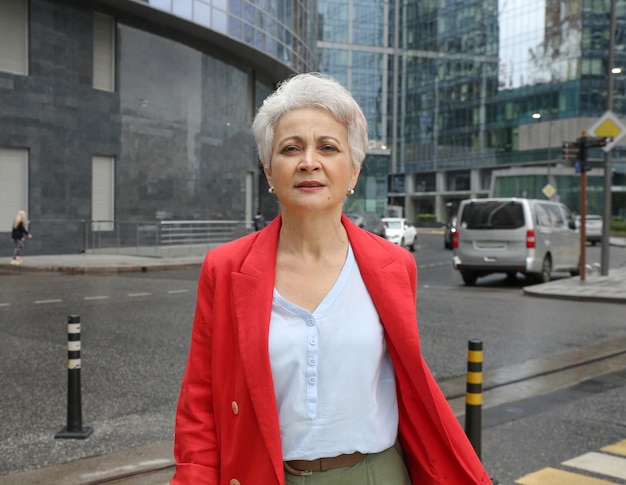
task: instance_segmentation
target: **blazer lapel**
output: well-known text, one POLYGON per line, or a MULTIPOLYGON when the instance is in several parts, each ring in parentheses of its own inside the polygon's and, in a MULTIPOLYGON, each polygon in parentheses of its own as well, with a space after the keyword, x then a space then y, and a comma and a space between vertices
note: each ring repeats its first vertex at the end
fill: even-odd
POLYGON ((279 229, 281 224, 279 216, 261 231, 243 260, 240 271, 232 274, 232 298, 238 335, 240 357, 245 378, 259 426, 273 463, 278 478, 283 472, 282 453, 278 415, 268 350, 268 341, 275 275, 276 253, 279 229))
MULTIPOLYGON (((414 287, 411 283, 406 263, 393 252, 384 249, 377 244, 373 244, 370 237, 346 218, 344 222, 363 279, 380 317, 389 341, 397 348, 401 348, 408 344, 412 346, 420 343, 416 332, 407 330, 409 326, 417 328, 416 305, 416 294, 413 289, 417 284, 417 275, 415 275, 414 287), (417 342, 410 341, 413 335, 417 342)), ((407 355, 401 352, 400 355, 407 355)))

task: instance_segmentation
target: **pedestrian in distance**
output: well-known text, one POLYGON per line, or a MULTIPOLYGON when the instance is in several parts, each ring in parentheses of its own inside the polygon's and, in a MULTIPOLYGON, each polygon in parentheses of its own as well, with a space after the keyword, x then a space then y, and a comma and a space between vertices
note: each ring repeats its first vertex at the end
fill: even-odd
POLYGON ((255 217, 254 218, 254 227, 255 231, 257 231, 263 228, 267 225, 267 221, 263 215, 261 211, 257 211, 257 213, 255 217))
POLYGON ((12 224, 12 232, 11 236, 13 241, 14 246, 13 257, 11 261, 11 265, 19 265, 22 263, 21 254, 24 247, 24 242, 26 237, 31 238, 32 236, 27 229, 28 222, 26 218, 26 214, 24 210, 19 210, 12 224))
POLYGON ((253 122, 253 130, 270 193, 278 197, 281 213, 264 229, 218 247, 207 254, 201 270, 190 348, 176 414, 174 455, 178 464, 171 484, 290 485, 470 485, 491 483, 478 457, 422 357, 416 315, 417 269, 411 253, 354 225, 341 211, 346 198, 353 194, 368 145, 366 119, 350 93, 331 77, 309 72, 287 79, 264 101, 253 122))

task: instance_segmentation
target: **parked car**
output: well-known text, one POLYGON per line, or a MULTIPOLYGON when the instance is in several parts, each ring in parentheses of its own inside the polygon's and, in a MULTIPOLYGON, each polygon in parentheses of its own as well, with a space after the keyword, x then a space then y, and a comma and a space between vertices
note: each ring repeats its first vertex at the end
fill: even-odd
MULTIPOLYGON (((585 233, 586 241, 594 245, 602 240, 602 234, 603 220, 602 216, 598 215, 590 214, 586 214, 585 219, 585 233)), ((580 216, 576 215, 574 218, 577 228, 580 229, 580 216)))
POLYGON ((569 272, 573 276, 579 274, 580 249, 579 234, 569 209, 562 203, 538 200, 515 198, 491 198, 487 199, 468 199, 461 202, 457 214, 457 229, 453 238, 453 267, 460 272, 464 282, 468 285, 474 285, 478 277, 496 273, 504 273, 509 277, 515 277, 518 272, 531 277, 541 282, 549 282, 553 271, 569 272))
POLYGON ((453 240, 453 236, 456 231, 457 220, 456 216, 452 216, 446 224, 444 231, 444 249, 452 249, 453 240))
POLYGON ((382 221, 385 227, 386 234, 386 238, 390 241, 399 246, 406 247, 411 251, 415 251, 415 245, 417 241, 417 230, 416 226, 409 222, 404 218, 382 218, 382 221))
POLYGON ((385 228, 381 217, 377 213, 371 212, 367 212, 365 213, 346 213, 345 215, 349 218, 358 226, 365 229, 370 232, 385 238, 385 228))

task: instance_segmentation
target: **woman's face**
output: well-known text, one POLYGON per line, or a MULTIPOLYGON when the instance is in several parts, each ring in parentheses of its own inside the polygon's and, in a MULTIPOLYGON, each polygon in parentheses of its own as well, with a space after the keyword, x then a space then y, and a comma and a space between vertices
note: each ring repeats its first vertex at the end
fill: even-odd
POLYGON ((325 110, 316 108, 306 108, 291 111, 282 116, 275 128, 270 167, 264 170, 269 184, 274 187, 283 209, 297 212, 310 211, 323 211, 341 208, 348 189, 355 187, 360 170, 352 164, 346 127, 325 110))

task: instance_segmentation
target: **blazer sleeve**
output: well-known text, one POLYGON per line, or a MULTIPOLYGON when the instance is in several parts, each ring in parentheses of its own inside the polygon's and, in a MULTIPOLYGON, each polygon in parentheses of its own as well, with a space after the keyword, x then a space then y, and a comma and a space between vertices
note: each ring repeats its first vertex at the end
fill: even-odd
POLYGON ((175 475, 170 483, 174 485, 193 484, 217 485, 219 481, 219 456, 213 400, 212 379, 212 350, 213 334, 212 317, 213 313, 215 280, 211 262, 211 252, 205 259, 199 279, 197 300, 187 364, 182 383, 176 414, 174 449, 174 456, 177 462, 175 475))

